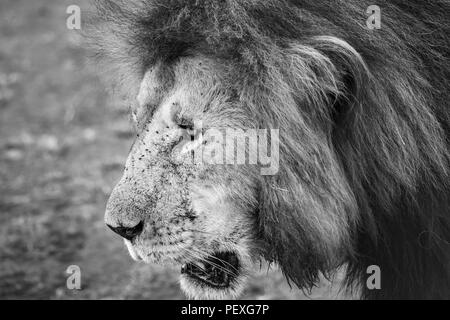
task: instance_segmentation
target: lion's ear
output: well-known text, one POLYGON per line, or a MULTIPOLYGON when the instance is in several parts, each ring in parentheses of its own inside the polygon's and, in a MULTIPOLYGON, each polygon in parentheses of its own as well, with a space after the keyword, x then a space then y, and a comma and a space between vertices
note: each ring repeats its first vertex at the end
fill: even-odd
POLYGON ((338 93, 334 92, 328 93, 328 100, 330 104, 330 108, 331 116, 333 122, 336 126, 340 126, 344 124, 354 113, 353 112, 357 102, 358 88, 353 74, 349 72, 345 72, 341 78, 341 82, 342 86, 338 93))
POLYGON ((335 37, 324 36, 314 38, 312 47, 328 58, 333 67, 333 80, 336 86, 334 90, 330 90, 327 94, 333 122, 338 126, 352 119, 355 114, 355 108, 359 107, 359 102, 364 94, 369 82, 371 81, 371 74, 364 60, 357 50, 344 40, 335 37))

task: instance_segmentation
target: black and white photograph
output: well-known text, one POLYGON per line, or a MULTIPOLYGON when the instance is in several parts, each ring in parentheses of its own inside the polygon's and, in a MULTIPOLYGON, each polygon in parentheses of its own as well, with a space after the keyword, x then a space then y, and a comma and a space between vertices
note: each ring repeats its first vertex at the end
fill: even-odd
POLYGON ((180 320, 185 316, 205 318, 261 317, 278 314, 274 300, 331 300, 450 300, 450 0, 0 0, 0 300, 147 300, 178 300, 172 310, 180 320))

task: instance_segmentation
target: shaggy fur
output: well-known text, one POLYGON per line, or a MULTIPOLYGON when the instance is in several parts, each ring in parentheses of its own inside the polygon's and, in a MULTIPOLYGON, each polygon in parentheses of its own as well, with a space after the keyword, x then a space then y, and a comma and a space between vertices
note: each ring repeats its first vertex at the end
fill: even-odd
POLYGON ((450 153, 449 149, 450 117, 450 1, 394 0, 376 2, 382 9, 381 30, 369 30, 366 26, 366 9, 374 1, 358 0, 339 1, 295 0, 149 0, 136 2, 102 1, 87 33, 98 60, 117 85, 134 97, 145 72, 156 65, 163 66, 162 79, 170 74, 171 67, 182 57, 204 56, 226 66, 224 74, 243 112, 255 118, 255 128, 280 128, 280 173, 272 177, 258 177, 257 229, 267 259, 279 263, 286 277, 301 288, 311 288, 321 273, 328 274, 339 265, 347 264, 347 287, 360 289, 362 298, 378 299, 450 298, 450 153), (366 270, 369 265, 378 265, 382 273, 382 290, 368 290, 365 285, 367 277, 366 270))

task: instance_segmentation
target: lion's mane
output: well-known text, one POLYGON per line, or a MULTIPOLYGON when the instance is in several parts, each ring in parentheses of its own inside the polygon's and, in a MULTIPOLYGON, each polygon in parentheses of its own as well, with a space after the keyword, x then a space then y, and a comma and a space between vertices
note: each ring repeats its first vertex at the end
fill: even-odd
POLYGON ((449 177, 450 87, 450 1, 394 0, 377 2, 382 11, 380 30, 368 30, 366 10, 372 1, 360 0, 336 1, 298 0, 151 0, 137 2, 123 1, 100 1, 94 21, 87 33, 102 66, 130 94, 136 90, 145 70, 157 63, 169 66, 182 56, 201 55, 232 65, 236 96, 263 128, 281 128, 280 171, 278 175, 264 178, 261 184, 258 218, 258 232, 267 244, 266 258, 278 261, 286 277, 301 288, 309 288, 316 282, 320 273, 327 274, 339 264, 347 264, 346 282, 350 288, 360 284, 362 298, 450 298, 450 181, 449 177), (369 290, 365 285, 369 265, 378 265, 382 273, 382 290, 369 290), (342 242, 337 253, 333 244, 337 238, 342 242), (343 259, 329 258, 338 255, 343 259))

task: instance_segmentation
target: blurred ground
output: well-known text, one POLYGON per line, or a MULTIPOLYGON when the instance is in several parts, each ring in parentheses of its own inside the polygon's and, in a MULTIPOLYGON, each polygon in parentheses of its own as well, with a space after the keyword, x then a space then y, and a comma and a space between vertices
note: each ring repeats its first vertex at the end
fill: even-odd
MULTIPOLYGON (((87 9, 85 0, 1 0, 0 9, 0 298, 5 299, 184 299, 177 282, 178 271, 159 267, 132 263, 121 240, 106 229, 103 223, 103 214, 106 201, 114 183, 121 175, 122 166, 134 135, 124 106, 118 101, 111 101, 94 75, 83 69, 85 52, 80 48, 77 33, 66 28, 66 6, 76 4, 87 9), (69 265, 78 265, 82 271, 81 290, 67 290, 66 285, 66 270, 69 265)), ((337 298, 337 292, 325 283, 308 297, 297 290, 291 290, 280 273, 274 270, 268 272, 263 268, 251 281, 243 299, 286 299, 337 298)))

